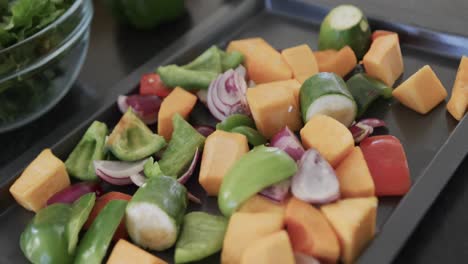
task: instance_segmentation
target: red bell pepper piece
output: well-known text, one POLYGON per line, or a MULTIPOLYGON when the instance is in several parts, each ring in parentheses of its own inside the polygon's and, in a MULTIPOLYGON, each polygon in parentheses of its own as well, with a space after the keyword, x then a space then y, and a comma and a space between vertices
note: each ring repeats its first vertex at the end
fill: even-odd
POLYGON ((161 98, 167 97, 172 91, 172 89, 168 87, 163 83, 158 74, 154 73, 150 73, 142 76, 140 82, 140 94, 143 95, 155 95, 160 97, 161 98))

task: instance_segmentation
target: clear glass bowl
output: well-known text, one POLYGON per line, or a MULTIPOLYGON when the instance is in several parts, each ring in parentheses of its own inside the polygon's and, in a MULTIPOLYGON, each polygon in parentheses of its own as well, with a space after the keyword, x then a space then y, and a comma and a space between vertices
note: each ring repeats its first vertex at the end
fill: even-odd
POLYGON ((14 45, 0 51, 0 133, 20 127, 34 120, 44 114, 59 102, 69 90, 76 79, 85 59, 89 42, 89 28, 93 13, 92 0, 76 0, 73 4, 64 14, 51 24, 36 34, 14 45))

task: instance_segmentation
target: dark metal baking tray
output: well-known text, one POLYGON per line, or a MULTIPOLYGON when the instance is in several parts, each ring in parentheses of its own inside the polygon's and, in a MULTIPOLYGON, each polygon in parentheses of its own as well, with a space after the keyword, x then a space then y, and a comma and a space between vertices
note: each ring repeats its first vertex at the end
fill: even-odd
MULTIPOLYGON (((370 116, 384 119, 388 125, 388 131, 379 132, 393 134, 400 139, 407 153, 413 184, 409 193, 402 198, 379 198, 378 217, 378 234, 358 260, 359 263, 390 263, 394 258, 420 220, 463 160, 468 150, 468 142, 465 135, 468 131, 468 121, 465 117, 459 124, 446 112, 444 102, 426 115, 420 115, 406 108, 394 100, 387 101, 381 100, 373 105, 368 112, 370 116)), ((214 43, 223 47, 232 39, 261 36, 278 49, 306 43, 316 50, 320 22, 329 9, 299 0, 286 1, 282 0, 245 0, 236 2, 228 1, 209 18, 186 34, 158 56, 149 61, 115 86, 116 93, 133 93, 142 73, 151 71, 159 65, 188 62, 214 43)), ((422 66, 429 63, 449 92, 452 87, 461 54, 468 54, 468 37, 436 32, 422 28, 376 19, 369 17, 371 28, 393 30, 399 33, 405 65, 405 72, 397 84, 409 76, 422 66)), ((33 214, 16 205, 9 193, 8 188, 21 171, 14 175, 1 175, 0 180, 0 263, 27 263, 19 247, 19 235, 33 214)), ((115 98, 110 98, 90 119, 61 139, 51 149, 60 158, 65 159, 85 130, 93 120, 100 120, 111 126, 115 125, 121 115, 115 104, 115 98)), ((216 198, 207 198, 195 177, 188 182, 188 188, 194 193, 202 197, 203 205, 191 205, 189 210, 205 210, 211 212, 218 212, 216 198)), ((212 124, 214 120, 203 106, 198 104, 191 116, 192 122, 198 124, 212 124)), ((172 251, 165 251, 156 255, 172 262, 172 251)), ((219 256, 216 255, 200 263, 219 263, 219 256)), ((121 191, 131 192, 136 188, 120 188, 121 191)))

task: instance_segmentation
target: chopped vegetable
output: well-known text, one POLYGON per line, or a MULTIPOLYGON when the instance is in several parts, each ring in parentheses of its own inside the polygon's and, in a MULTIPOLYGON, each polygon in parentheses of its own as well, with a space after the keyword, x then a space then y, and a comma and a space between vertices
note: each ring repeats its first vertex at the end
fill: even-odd
POLYGON ((360 146, 369 169, 375 185, 375 194, 378 196, 388 196, 403 195, 407 193, 411 186, 411 179, 405 152, 399 140, 393 136, 388 135, 370 137, 361 142, 360 146))
POLYGON ((247 139, 248 143, 253 146, 257 146, 262 145, 267 143, 267 142, 266 138, 255 129, 252 128, 247 126, 239 126, 234 128, 230 130, 230 132, 244 135, 247 139))
POLYGON ((192 161, 195 154, 195 149, 202 149, 205 139, 202 135, 197 132, 188 122, 183 119, 181 115, 175 114, 173 118, 173 123, 174 131, 172 135, 172 138, 162 156, 161 160, 159 161, 159 165, 164 175, 178 178, 184 173, 192 161))
MULTIPOLYGON (((221 54, 222 66, 222 71, 224 72, 230 69, 234 69, 241 65, 241 64, 244 60, 244 55, 238 51, 226 52, 220 50, 221 54)), ((241 75, 245 77, 245 73, 241 75)))
POLYGON ((291 240, 291 243, 294 251, 297 252, 320 259, 327 263, 336 263, 340 255, 340 247, 339 242, 332 228, 323 214, 313 206, 305 202, 295 198, 291 198, 287 205, 285 215, 285 223, 287 231, 291 240))
POLYGON ((103 191, 99 183, 95 182, 81 182, 72 185, 58 192, 51 197, 47 201, 47 206, 56 203, 61 203, 72 204, 81 197, 86 194, 91 193, 95 193, 95 195, 99 197, 103 191))
POLYGON ((242 204, 238 211, 238 212, 251 213, 274 213, 283 216, 286 208, 286 202, 278 203, 280 202, 275 202, 261 195, 254 195, 242 204))
POLYGON ((181 115, 184 119, 188 119, 189 115, 193 109, 197 101, 197 97, 194 95, 178 87, 176 87, 172 93, 164 100, 161 106, 158 116, 158 134, 164 137, 168 141, 170 140, 173 132, 173 117, 177 114, 181 115))
POLYGON ((291 185, 291 179, 287 179, 272 185, 264 189, 260 192, 261 195, 266 197, 274 201, 274 202, 278 202, 280 203, 284 201, 288 196, 290 187, 291 185))
POLYGON ((146 124, 155 124, 157 121, 158 114, 162 101, 158 96, 150 95, 142 96, 144 95, 134 95, 126 96, 120 95, 117 100, 117 102, 119 109, 124 115, 130 106, 137 116, 146 124))
POLYGON ((186 263, 200 260, 213 254, 221 250, 228 222, 224 217, 212 215, 204 212, 194 212, 187 214, 184 218, 182 232, 177 242, 175 250, 175 258, 174 256, 175 263, 186 263))
POLYGON ((338 165, 340 161, 344 159, 352 150, 354 146, 354 141, 351 132, 339 122, 332 118, 324 115, 316 115, 301 129, 300 133, 303 144, 306 149, 311 148, 315 148, 334 168, 338 165))
POLYGON ((140 95, 154 95, 163 98, 167 97, 172 91, 172 89, 164 85, 159 75, 155 73, 147 73, 149 74, 144 74, 141 78, 140 82, 139 91, 140 95))
POLYGON ((130 176, 123 177, 119 178, 113 177, 106 174, 100 170, 96 170, 96 174, 100 177, 99 178, 108 183, 113 185, 122 186, 128 185, 132 184, 132 180, 131 180, 130 176))
POLYGON ((274 263, 291 264, 295 264, 295 261, 290 241, 288 235, 286 231, 282 230, 259 239, 253 242, 244 252, 240 264, 267 264, 274 263))
POLYGON ((282 58, 280 53, 271 46, 263 38, 250 38, 230 42, 227 48, 227 52, 232 52, 237 51, 243 54, 245 59, 244 65, 246 66, 249 78, 258 84, 269 82, 289 79, 292 77, 292 73, 287 64, 282 58))
POLYGON ((326 217, 336 233, 340 242, 341 250, 341 261, 345 264, 355 263, 354 262, 361 252, 367 245, 374 236, 376 231, 376 212, 378 200, 374 197, 370 197, 366 198, 356 198, 341 200, 335 203, 327 205, 321 207, 321 211, 326 217))
POLYGON ((195 153, 191 162, 186 172, 183 174, 177 179, 179 183, 184 184, 188 181, 193 174, 195 170, 197 164, 199 160, 201 155, 198 147, 195 151, 195 153))
POLYGON ((65 165, 69 174, 74 177, 81 180, 98 180, 94 169, 93 160, 100 160, 105 158, 105 140, 108 130, 106 124, 96 121, 95 120, 87 130, 78 144, 73 150, 65 162, 65 165))
POLYGON ((140 187, 145 183, 147 179, 142 173, 138 173, 130 176, 130 181, 131 179, 132 183, 139 187, 140 187))
POLYGON ((447 105, 447 109, 452 116, 457 120, 460 121, 463 117, 468 108, 468 56, 463 56, 460 62, 460 64, 453 87, 451 96, 449 101, 447 105))
POLYGON ((113 161, 107 160, 94 160, 94 166, 96 171, 100 171, 109 176, 115 178, 127 178, 144 170, 144 166, 147 160, 148 159, 132 162, 113 161))
POLYGON ((208 136, 205 143, 199 176, 199 183, 209 195, 217 195, 219 191, 222 182, 226 174, 236 161, 240 159, 243 155, 249 151, 249 149, 246 137, 242 135, 234 133, 225 132, 221 130, 217 130, 209 136, 208 136))
POLYGON ((70 185, 70 180, 66 170, 65 165, 61 160, 54 156, 50 149, 44 149, 26 168, 18 179, 12 185, 9 190, 12 195, 17 202, 26 209, 37 212, 42 208, 46 206, 47 201, 56 193, 64 189, 70 185))
POLYGON ((20 243, 21 250, 29 261, 33 263, 45 263, 42 261, 47 260, 47 263, 55 264, 72 263, 73 261, 73 254, 70 254, 68 250, 69 244, 66 232, 70 217, 71 207, 66 204, 54 204, 37 212, 37 213, 21 234, 20 243))
POLYGON ((103 208, 96 218, 79 243, 75 257, 74 263, 79 264, 99 264, 105 256, 112 239, 125 213, 125 209, 127 205, 127 201, 119 200, 112 200, 103 208))
POLYGON ((217 122, 216 129, 221 130, 227 131, 228 132, 232 130, 234 128, 240 126, 247 126, 253 128, 257 128, 255 127, 255 123, 249 116, 242 114, 232 114, 222 121, 218 123, 217 122))
POLYGON ((357 106, 351 94, 348 90, 346 84, 341 77, 333 73, 319 73, 308 79, 301 87, 300 96, 302 115, 305 124, 314 116, 320 114, 326 115, 334 118, 346 126, 351 125, 355 118, 357 113, 357 106))
POLYGON ((299 130, 302 126, 302 121, 300 115, 300 110, 294 94, 294 90, 286 86, 278 86, 267 84, 263 84, 247 90, 247 99, 257 128, 260 133, 267 138, 271 138, 287 125, 293 132, 299 130))
POLYGON ((349 46, 345 46, 339 50, 329 50, 318 51, 314 53, 320 72, 332 72, 338 75, 343 78, 355 69, 357 63, 357 59, 355 54, 349 46))
POLYGON ((355 143, 359 143, 363 140, 369 136, 374 132, 374 128, 382 127, 386 127, 386 123, 382 120, 375 118, 366 118, 368 119, 363 119, 356 123, 352 125, 349 129, 354 139, 355 143))
POLYGON ((226 216, 230 216, 239 208, 242 203, 266 187, 291 177, 297 170, 296 162, 284 152, 277 148, 271 147, 259 146, 240 158, 230 169, 224 177, 218 197, 218 205, 222 213, 226 216), (257 169, 262 167, 262 171, 257 169))
POLYGON ((177 182, 173 177, 164 176, 149 179, 143 186, 139 188, 126 208, 126 222, 127 230, 130 236, 135 243, 143 247, 153 250, 165 250, 175 244, 187 205, 187 192, 184 186, 177 182))
POLYGON ((153 157, 151 157, 146 160, 146 161, 143 168, 144 175, 148 178, 152 178, 162 176, 164 175, 161 169, 160 168, 159 163, 156 161, 154 161, 153 157))
POLYGON ((393 34, 396 34, 397 36, 399 35, 395 32, 383 30, 376 30, 373 32, 372 33, 371 37, 372 41, 374 41, 379 37, 385 36, 393 34))
POLYGON ((196 125, 198 126, 194 126, 194 127, 199 133, 205 137, 207 137, 211 134, 216 130, 214 127, 203 125, 196 125))
POLYGON ((208 108, 213 116, 219 120, 223 120, 233 114, 244 114, 249 115, 250 113, 246 97, 247 85, 243 76, 239 75, 236 71, 230 69, 216 78, 210 85, 208 89, 207 102, 208 108))
POLYGON ((372 177, 369 169, 365 159, 360 147, 355 147, 351 153, 339 164, 335 171, 339 181, 341 197, 345 198, 364 197, 375 196, 375 188, 374 181, 372 177))
POLYGON ((191 70, 180 67, 176 65, 170 65, 166 66, 162 66, 157 69, 157 72, 161 78, 164 84, 170 87, 182 87, 187 90, 208 89, 210 84, 218 75, 218 73, 210 71, 203 71, 191 70))
POLYGON ((357 115, 358 117, 363 115, 371 104, 379 97, 390 98, 392 97, 392 89, 380 81, 367 75, 368 74, 361 73, 352 76, 346 83, 348 88, 356 103, 358 108, 358 112, 357 115))
POLYGON ((148 252, 129 242, 122 239, 117 242, 112 251, 106 264, 125 264, 129 263, 148 264, 168 264, 168 263, 148 252))
POLYGON ((404 105, 421 114, 425 114, 429 112, 444 100, 447 96, 447 91, 430 66, 426 65, 420 69, 401 84, 393 91, 393 96, 404 105))
POLYGON ((107 141, 107 146, 113 154, 119 159, 123 161, 135 161, 143 159, 157 152, 167 145, 163 137, 152 133, 150 129, 139 119, 130 108, 123 116, 110 135, 107 141))
MULTIPOLYGON (((221 73, 223 69, 222 70, 221 54, 220 50, 216 46, 212 46, 205 51, 191 62, 181 67, 188 70, 202 71, 206 71, 213 72, 217 74, 221 73)), ((176 86, 181 86, 179 85, 173 85, 176 86)))
POLYGON ((281 54, 283 59, 284 59, 291 69, 293 73, 293 77, 302 84, 305 80, 319 72, 318 66, 313 53, 309 46, 306 44, 293 47, 282 50, 281 54))
POLYGON ((295 258, 296 264, 320 264, 320 262, 316 259, 314 257, 308 256, 304 254, 295 252, 294 256, 295 258))
POLYGON ((294 196, 299 199, 310 203, 321 204, 332 202, 340 197, 340 188, 338 180, 334 171, 330 165, 313 147, 305 152, 298 164, 298 170, 292 179, 291 190, 294 196))
POLYGON ((352 48, 358 58, 362 58, 369 48, 371 37, 371 31, 367 19, 361 10, 355 6, 351 5, 339 5, 331 10, 322 22, 320 29, 319 42, 318 46, 320 50, 333 49, 338 50, 347 45, 352 48))
MULTIPOLYGON (((92 224, 96 218, 100 213, 105 206, 111 201, 116 200, 131 201, 132 196, 124 193, 118 192, 108 192, 102 196, 97 199, 95 204, 84 226, 85 229, 89 229, 92 224)), ((122 218, 118 227, 113 236, 112 240, 117 241, 121 239, 127 238, 128 236, 125 225, 125 219, 122 218)))
POLYGON ((241 213, 239 212, 232 215, 229 221, 224 240, 221 256, 221 263, 226 264, 236 264, 241 263, 242 256, 245 251, 258 240, 271 234, 281 231, 283 228, 283 215, 275 213, 241 213))
MULTIPOLYGON (((288 91, 292 92, 296 102, 296 106, 300 106, 299 97, 300 90, 301 84, 296 79, 292 79, 288 80, 278 81, 266 83, 257 86, 262 87, 266 86, 270 88, 268 89, 285 89, 288 91)), ((256 87, 255 84, 254 87, 256 87)))
POLYGON ((295 134, 286 126, 275 135, 271 140, 270 145, 278 148, 284 151, 289 155, 296 161, 300 160, 305 151, 301 143, 295 134))
POLYGON ((394 34, 391 34, 386 36, 382 36, 374 40, 368 52, 363 59, 363 63, 366 70, 367 74, 382 81, 387 85, 391 87, 403 72, 404 66, 399 42, 398 35, 394 34))
POLYGON ((73 204, 71 208, 70 219, 66 227, 66 235, 68 239, 68 251, 71 255, 74 253, 77 245, 78 244, 79 234, 83 226, 87 220, 92 210, 95 203, 96 197, 95 193, 89 193, 84 195, 75 202, 73 204))

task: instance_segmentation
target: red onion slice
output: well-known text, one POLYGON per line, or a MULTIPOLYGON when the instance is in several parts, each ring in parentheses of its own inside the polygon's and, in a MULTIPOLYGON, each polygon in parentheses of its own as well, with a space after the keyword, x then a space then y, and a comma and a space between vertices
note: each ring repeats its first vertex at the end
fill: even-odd
POLYGON ((261 195, 266 197, 274 201, 279 202, 283 202, 288 195, 290 186, 291 186, 291 182, 290 178, 280 182, 264 189, 260 192, 261 195))
POLYGON ((98 170, 105 174, 113 178, 128 178, 132 175, 137 174, 144 170, 144 165, 147 160, 148 159, 144 159, 144 160, 133 162, 114 161, 102 160, 98 160, 94 161, 94 166, 97 173, 98 170))
POLYGON ((157 121, 158 114, 162 101, 158 96, 152 95, 132 95, 128 96, 120 95, 117 100, 118 107, 122 113, 125 113, 130 106, 138 116, 147 124, 155 124, 157 121))
POLYGON ((295 252, 294 255, 295 259, 295 263, 298 264, 320 264, 320 262, 318 260, 311 256, 306 255, 301 253, 295 252))
POLYGON ((188 191, 187 190, 187 195, 189 200, 193 202, 198 204, 202 204, 201 200, 190 192, 188 191))
POLYGON ((370 126, 374 128, 379 127, 385 127, 387 126, 385 122, 383 120, 376 118, 366 118, 368 119, 363 119, 358 122, 359 123, 370 126))
POLYGON ((133 183, 134 184, 139 187, 140 187, 145 183, 147 179, 142 173, 138 173, 138 174, 131 175, 130 178, 133 183))
POLYGON ((351 132, 353 136, 355 143, 359 143, 363 140, 369 136, 374 132, 374 128, 381 127, 385 127, 386 123, 382 120, 375 118, 367 118, 369 119, 364 119, 352 125, 349 129, 351 132))
POLYGON ((270 142, 270 146, 276 147, 284 151, 289 155, 296 161, 300 160, 305 151, 301 143, 295 134, 286 126, 286 127, 281 130, 275 135, 273 137, 270 142))
POLYGON ((333 169, 327 161, 321 156, 317 150, 313 149, 309 149, 304 154, 299 162, 298 167, 299 169, 292 179, 291 189, 294 196, 299 199, 310 203, 319 204, 323 204, 331 202, 339 198, 340 194, 339 189, 339 182, 333 169))
POLYGON ((195 152, 195 154, 191 163, 188 169, 187 170, 182 176, 177 179, 179 183, 184 184, 188 181, 193 174, 200 156, 200 152, 198 148, 197 148, 195 152))
POLYGON ((242 77, 246 80, 247 78, 247 72, 246 68, 242 65, 238 65, 240 66, 236 67, 235 72, 237 72, 238 75, 242 77))
POLYGON ((199 98, 199 99, 203 104, 207 105, 207 103, 208 91, 204 89, 203 89, 201 90, 200 90, 196 93, 198 98, 199 98))
POLYGON ((211 126, 202 125, 198 125, 193 127, 201 134, 206 137, 207 137, 211 134, 216 130, 215 128, 211 126))
POLYGON ((68 186, 68 187, 56 193, 48 199, 46 204, 49 205, 56 203, 63 203, 70 204, 74 202, 84 195, 88 193, 95 192, 96 196, 100 196, 103 191, 101 187, 98 182, 81 182, 76 184, 68 186))
POLYGON ((110 176, 106 174, 100 170, 96 170, 96 174, 104 181, 110 184, 115 185, 123 186, 124 185, 128 185, 132 184, 132 179, 131 181, 130 177, 122 178, 115 178, 110 176))

